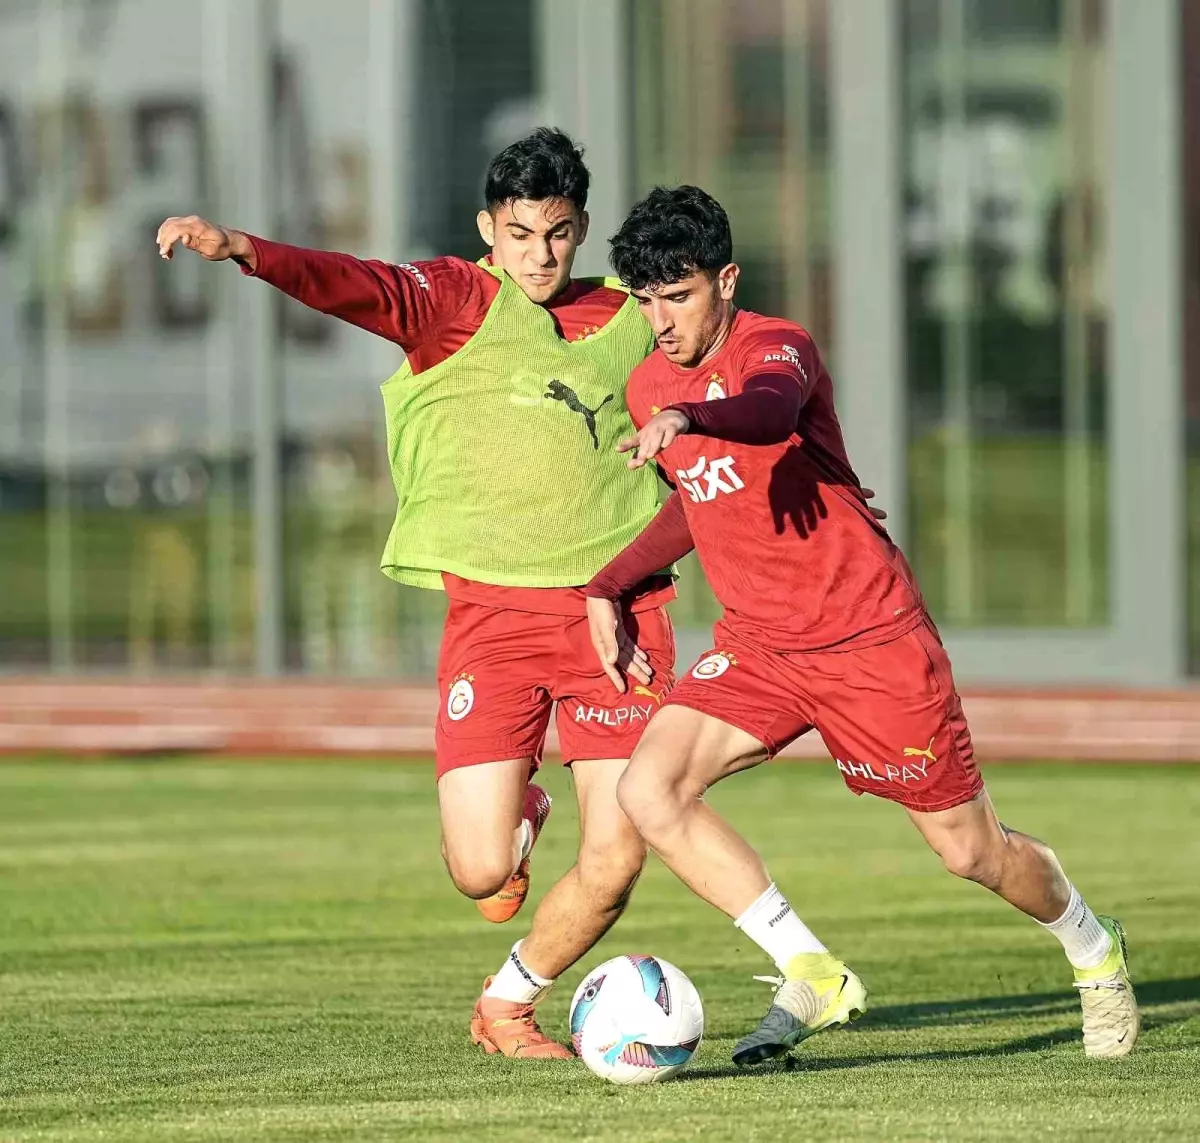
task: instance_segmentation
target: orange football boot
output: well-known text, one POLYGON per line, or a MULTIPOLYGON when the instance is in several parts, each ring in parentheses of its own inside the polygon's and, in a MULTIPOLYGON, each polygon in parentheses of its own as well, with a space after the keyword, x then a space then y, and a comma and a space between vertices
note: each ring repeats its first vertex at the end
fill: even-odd
MULTIPOLYGON (((528 894, 530 885, 530 867, 529 854, 525 855, 515 872, 498 892, 490 897, 476 901, 478 909, 486 920, 497 924, 509 921, 522 907, 528 894)), ((530 783, 526 791, 523 818, 530 823, 532 840, 530 846, 531 851, 550 812, 552 799, 540 786, 530 783)))
MULTIPOLYGON (((573 1059, 574 1055, 567 1047, 548 1038, 541 1030, 535 1018, 533 1005, 517 1003, 481 995, 475 1007, 471 1021, 471 1040, 489 1054, 498 1054, 515 1059, 573 1059)), ((484 993, 491 983, 493 978, 489 977, 484 981, 484 993)))

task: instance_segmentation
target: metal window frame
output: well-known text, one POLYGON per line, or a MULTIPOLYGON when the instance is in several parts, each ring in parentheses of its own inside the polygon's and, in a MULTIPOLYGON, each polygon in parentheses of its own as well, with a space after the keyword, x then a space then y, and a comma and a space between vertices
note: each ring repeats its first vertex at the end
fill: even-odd
MULTIPOLYGON (((250 387, 253 397, 251 490, 254 572, 254 668, 259 676, 275 676, 284 670, 283 594, 282 379, 277 300, 268 288, 248 288, 226 272, 218 285, 221 321, 213 322, 209 332, 210 384, 219 384, 223 370, 232 369, 237 383, 250 387)), ((277 215, 273 104, 273 65, 278 26, 276 0, 211 0, 204 7, 211 51, 205 47, 210 110, 214 123, 214 196, 216 217, 235 220, 240 229, 269 236, 275 229, 277 215)))
POLYGON ((630 157, 633 143, 626 134, 632 127, 628 94, 630 72, 627 0, 539 0, 535 10, 539 76, 545 122, 559 126, 585 145, 592 179, 588 202, 589 236, 577 255, 573 273, 577 276, 602 276, 610 274, 607 239, 617 230, 631 203, 630 157))
MULTIPOLYGON (((1182 295, 1179 118, 1179 0, 1146 0, 1136 5, 1107 0, 1112 138, 1107 228, 1111 281, 1109 408, 1110 623, 1106 628, 947 629, 943 633, 960 679, 1001 683, 1059 682, 1158 685, 1179 682, 1186 672, 1183 390, 1181 316, 1182 295)), ((889 526, 902 544, 905 534, 907 431, 904 403, 900 205, 900 0, 840 0, 831 6, 832 74, 834 108, 837 306, 835 313, 839 409, 851 454, 892 514, 889 526)))

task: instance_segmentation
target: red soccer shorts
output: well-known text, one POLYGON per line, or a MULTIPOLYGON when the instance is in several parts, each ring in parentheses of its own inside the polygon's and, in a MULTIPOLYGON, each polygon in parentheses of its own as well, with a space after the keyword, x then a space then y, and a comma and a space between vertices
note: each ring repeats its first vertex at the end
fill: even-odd
POLYGON ((854 794, 871 793, 923 813, 946 809, 971 801, 984 787, 975 762, 970 734, 953 680, 949 659, 932 622, 928 619, 887 643, 855 649, 797 653, 776 652, 734 635, 720 622, 714 632, 719 645, 697 662, 665 701, 693 708, 746 731, 765 745, 772 756, 794 739, 816 727, 849 788, 854 794))
POLYGON ((655 673, 649 689, 633 682, 625 694, 617 692, 601 667, 590 641, 587 617, 532 613, 461 601, 450 601, 437 671, 441 705, 436 726, 437 777, 454 768, 527 756, 540 761, 553 704, 557 701, 557 726, 564 763, 591 758, 629 758, 649 719, 674 681, 675 642, 670 619, 662 606, 624 615, 625 630, 647 654, 655 673))

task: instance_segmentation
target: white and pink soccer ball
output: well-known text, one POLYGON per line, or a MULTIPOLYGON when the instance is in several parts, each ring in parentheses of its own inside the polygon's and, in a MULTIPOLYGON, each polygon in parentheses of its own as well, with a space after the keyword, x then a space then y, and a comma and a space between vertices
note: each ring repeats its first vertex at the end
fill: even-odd
POLYGON ((699 993, 684 973, 664 959, 641 955, 614 957, 590 972, 576 991, 571 1005, 570 1026, 574 1050, 593 1073, 616 1084, 641 1084, 662 1081, 676 1074, 688 1063, 701 1042, 705 1022, 699 993))

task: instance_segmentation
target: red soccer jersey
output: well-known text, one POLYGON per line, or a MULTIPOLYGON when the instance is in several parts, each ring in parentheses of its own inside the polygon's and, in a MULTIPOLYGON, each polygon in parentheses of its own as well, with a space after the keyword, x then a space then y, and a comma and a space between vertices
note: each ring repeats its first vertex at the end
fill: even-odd
MULTIPOLYGON (((496 276, 477 263, 451 256, 426 261, 396 264, 292 246, 248 235, 256 253, 255 275, 310 307, 339 318, 398 344, 404 350, 414 373, 424 372, 461 349, 479 328, 501 285, 496 276)), ((624 292, 588 282, 572 281, 562 294, 545 305, 563 338, 578 341, 598 331, 618 312, 628 297, 624 292)))
MULTIPOLYGON (((257 263, 252 274, 313 309, 339 318, 401 346, 415 374, 426 371, 461 349, 479 328, 501 286, 496 276, 477 263, 451 256, 412 263, 395 264, 288 245, 249 235, 257 263)), ((450 598, 502 608, 563 615, 586 614, 583 588, 522 588, 485 584, 446 574, 443 581, 450 598)), ((574 281, 546 307, 563 339, 580 340, 598 332, 619 311, 627 299, 625 292, 588 282, 574 281)), ((650 580, 631 605, 638 610, 669 602, 676 595, 671 580, 660 578, 650 580)))
POLYGON ((747 379, 762 373, 786 374, 802 385, 804 401, 794 433, 783 444, 750 446, 690 433, 680 436, 656 459, 681 493, 688 523, 703 568, 732 628, 752 640, 782 651, 802 651, 888 640, 921 620, 925 607, 904 556, 869 512, 859 482, 849 462, 833 402, 832 382, 808 333, 789 321, 739 310, 728 338, 713 358, 692 370, 675 365, 657 350, 632 373, 626 392, 632 419, 640 428, 659 410, 680 402, 712 400, 739 395, 747 379))

